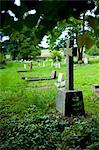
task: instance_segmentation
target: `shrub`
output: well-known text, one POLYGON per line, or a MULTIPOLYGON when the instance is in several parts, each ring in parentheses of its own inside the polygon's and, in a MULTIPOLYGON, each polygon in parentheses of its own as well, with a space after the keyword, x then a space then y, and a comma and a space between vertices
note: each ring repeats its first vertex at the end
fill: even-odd
POLYGON ((88 50, 87 51, 86 53, 93 56, 99 55, 99 48, 98 48, 94 46, 88 50))
MULTIPOLYGON (((69 126, 71 127, 65 128, 65 129, 62 134, 62 147, 64 147, 64 149, 69 148, 72 150, 81 149, 88 149, 89 147, 92 148, 93 146, 93 148, 98 150, 97 140, 98 136, 98 124, 97 124, 95 119, 91 118, 87 119, 83 118, 79 119, 80 118, 74 118, 74 119, 71 125, 69 126)), ((90 148, 89 150, 91 150, 90 148)))
POLYGON ((56 57, 58 61, 61 61, 62 57, 59 51, 53 51, 51 57, 55 63, 56 59, 56 57))

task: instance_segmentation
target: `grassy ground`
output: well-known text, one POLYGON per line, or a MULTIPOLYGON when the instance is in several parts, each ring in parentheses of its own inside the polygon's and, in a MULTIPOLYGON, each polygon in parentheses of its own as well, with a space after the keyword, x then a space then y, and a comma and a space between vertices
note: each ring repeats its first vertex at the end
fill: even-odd
MULTIPOLYGON (((48 141, 48 144, 44 144, 46 145, 45 148, 55 150, 55 148, 49 148, 47 147, 53 145, 55 146, 55 140, 60 145, 61 145, 58 139, 58 135, 60 138, 61 132, 60 125, 63 120, 59 121, 57 119, 57 115, 55 115, 55 102, 57 94, 57 89, 55 86, 57 79, 53 80, 41 81, 37 81, 27 82, 21 79, 21 75, 30 76, 49 76, 52 70, 55 69, 57 72, 57 77, 60 72, 64 72, 64 79, 66 79, 65 71, 66 69, 65 64, 62 65, 60 69, 58 68, 51 67, 50 63, 46 62, 46 67, 34 67, 31 72, 21 73, 15 72, 19 69, 23 69, 23 63, 17 62, 8 62, 6 68, 0 70, 0 102, 1 124, 1 131, 3 138, 3 143, 1 149, 13 149, 17 146, 19 146, 15 149, 24 149, 23 147, 20 148, 20 144, 22 147, 25 144, 26 148, 33 149, 29 147, 30 139, 28 145, 26 145, 26 142, 24 143, 24 140, 28 136, 32 138, 34 136, 38 133, 39 140, 43 140, 40 144, 44 142, 45 137, 45 143, 48 141), (48 114, 51 113, 51 119, 47 116, 44 114, 48 114), (29 134, 31 128, 31 134, 33 131, 33 136, 29 134), (19 144, 18 140, 23 140, 23 141, 19 144), (34 124, 35 132, 32 127, 34 124), (52 137, 49 140, 49 134, 52 137), (44 135, 40 134, 44 131, 44 135), (24 131, 26 134, 22 135, 24 131), (39 119, 42 120, 39 123, 39 119), (55 131, 58 129, 59 127, 59 131, 55 131), (49 144, 49 141, 53 143, 49 144), (37 122, 35 122, 35 117, 36 119, 37 122), (43 116, 39 118, 38 116, 43 116), (33 125, 30 123, 32 121, 33 125), (10 148, 8 148, 10 144, 10 148), (15 147, 14 146, 15 143, 15 147)), ((85 111, 89 113, 98 117, 99 109, 98 110, 99 103, 98 98, 95 97, 92 91, 92 85, 99 83, 99 63, 95 60, 95 61, 91 60, 89 65, 82 65, 74 64, 74 81, 75 89, 80 89, 83 93, 84 99, 85 111)), ((70 130, 66 130, 66 133, 63 134, 62 137, 67 136, 68 132, 72 134, 72 131, 76 133, 77 127, 81 135, 86 129, 89 134, 89 131, 93 133, 92 127, 90 119, 81 121, 77 120, 75 124, 74 122, 74 126, 70 126, 70 130), (90 126, 90 131, 88 128, 89 124, 90 126), (83 125, 83 131, 81 130, 83 125)), ((44 146, 35 149, 44 149, 44 146)), ((62 123, 61 127, 64 126, 64 123, 62 123)), ((37 139, 36 144, 35 146, 36 148, 38 139, 37 139)), ((66 121, 65 126, 68 126, 66 121)), ((77 133, 78 138, 79 140, 79 134, 77 133)), ((64 144, 66 143, 63 138, 64 144)), ((71 138, 71 134, 70 136, 69 138, 71 138)), ((68 143, 71 145, 73 144, 68 143)))
MULTIPOLYGON (((27 76, 49 76, 52 70, 55 69, 57 72, 57 77, 60 72, 63 72, 64 74, 63 78, 66 79, 65 70, 66 70, 65 65, 64 63, 61 68, 53 68, 49 65, 51 64, 47 62, 45 67, 43 67, 33 68, 31 72, 21 73, 19 73, 15 72, 19 69, 23 69, 23 63, 15 62, 8 62, 6 69, 0 70, 0 85, 1 91, 0 98, 1 103, 6 103, 6 101, 12 101, 13 105, 10 106, 12 107, 11 109, 18 107, 17 109, 21 110, 27 106, 34 103, 40 103, 45 102, 45 100, 52 103, 55 101, 56 93, 57 95, 57 90, 54 83, 58 80, 57 79, 55 80, 37 81, 27 82, 21 79, 21 77, 22 75, 27 76), (39 100, 37 101, 37 95, 40 96, 39 100), (46 86, 46 88, 42 88, 45 86, 46 86), (38 94, 40 91, 40 95, 38 94), (22 105, 20 104, 21 102, 22 104, 22 105), (43 102, 42 100, 43 98, 43 102), (13 106, 14 104, 14 108, 13 106)), ((83 92, 85 108, 86 111, 89 112, 93 113, 93 114, 98 112, 97 99, 94 95, 92 91, 92 85, 95 84, 99 83, 99 63, 95 63, 97 64, 79 65, 74 65, 74 85, 75 89, 81 90, 83 92)), ((42 106, 41 104, 40 108, 42 106)))

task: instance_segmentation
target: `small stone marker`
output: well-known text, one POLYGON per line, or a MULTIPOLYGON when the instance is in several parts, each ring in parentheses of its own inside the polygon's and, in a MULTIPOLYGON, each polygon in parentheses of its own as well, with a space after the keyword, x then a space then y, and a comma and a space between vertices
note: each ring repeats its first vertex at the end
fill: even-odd
POLYGON ((58 82, 62 82, 63 80, 63 73, 59 73, 58 78, 58 82))
POLYGON ((24 64, 24 69, 26 69, 26 64, 24 64))
POLYGON ((51 74, 51 79, 55 79, 56 77, 56 71, 54 69, 51 74))
POLYGON ((88 64, 88 58, 86 56, 84 59, 84 64, 88 64))
POLYGON ((43 62, 43 67, 45 67, 45 62, 43 62))

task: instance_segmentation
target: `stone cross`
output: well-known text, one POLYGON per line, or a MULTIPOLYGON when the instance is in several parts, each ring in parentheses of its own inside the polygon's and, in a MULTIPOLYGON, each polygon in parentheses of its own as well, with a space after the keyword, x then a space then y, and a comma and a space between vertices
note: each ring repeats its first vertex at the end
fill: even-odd
POLYGON ((66 68, 66 87, 65 85, 66 89, 67 90, 73 90, 73 55, 72 48, 73 44, 72 47, 70 43, 72 41, 68 40, 67 43, 67 45, 65 49, 66 63, 67 67, 66 68))

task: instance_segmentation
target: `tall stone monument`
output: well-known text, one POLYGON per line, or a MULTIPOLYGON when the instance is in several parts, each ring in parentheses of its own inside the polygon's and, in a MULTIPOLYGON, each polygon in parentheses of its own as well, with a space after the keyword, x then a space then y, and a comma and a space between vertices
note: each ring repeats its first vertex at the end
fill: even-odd
POLYGON ((84 109, 83 96, 81 91, 74 90, 74 86, 73 71, 73 52, 74 54, 73 49, 73 40, 68 40, 67 45, 65 50, 66 62, 66 83, 65 88, 59 88, 58 90, 58 94, 56 102, 56 107, 59 112, 64 116, 66 116, 70 117, 72 115, 84 115, 85 113, 84 109))

